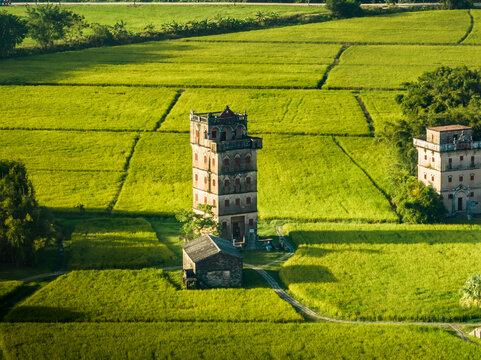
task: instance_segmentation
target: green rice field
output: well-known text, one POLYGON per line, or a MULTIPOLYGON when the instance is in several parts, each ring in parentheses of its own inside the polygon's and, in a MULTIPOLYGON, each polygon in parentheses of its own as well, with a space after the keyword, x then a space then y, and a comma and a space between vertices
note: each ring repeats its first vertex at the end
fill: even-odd
POLYGON ((480 225, 426 225, 362 224, 319 224, 289 224, 286 229, 298 247, 296 254, 283 265, 280 271, 281 278, 295 296, 324 314, 347 319, 393 320, 458 321, 481 318, 481 309, 464 308, 459 305, 459 290, 469 276, 479 268, 479 259, 481 251, 480 225))
POLYGON ((110 358, 120 359, 153 357, 158 358, 166 357, 188 359, 206 358, 211 359, 240 358, 258 359, 275 358, 315 358, 320 356, 331 359, 349 359, 355 354, 356 359, 434 359, 477 359, 480 351, 476 345, 464 342, 441 328, 429 327, 366 325, 353 326, 338 324, 219 323, 165 322, 161 323, 18 323, 8 323, 0 324, 0 345, 5 359, 32 359, 73 358, 77 359, 98 358, 110 358))

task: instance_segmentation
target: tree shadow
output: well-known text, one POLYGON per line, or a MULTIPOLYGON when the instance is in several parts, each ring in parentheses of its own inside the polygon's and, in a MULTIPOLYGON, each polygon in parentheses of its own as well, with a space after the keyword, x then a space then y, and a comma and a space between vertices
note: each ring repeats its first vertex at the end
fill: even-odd
POLYGON ((3 321, 10 322, 72 322, 80 320, 83 318, 83 314, 65 308, 57 307, 35 306, 25 306, 21 305, 13 308, 5 317, 3 321))
MULTIPOLYGON (((408 226, 393 230, 365 230, 363 229, 343 230, 341 225, 339 230, 301 231, 290 231, 290 237, 300 245, 344 244, 357 244, 361 245, 384 244, 420 244, 424 243, 430 245, 446 243, 466 243, 481 242, 481 238, 479 229, 460 229, 445 227, 438 229, 434 225, 432 229, 416 229, 417 226, 408 227, 408 226)), ((318 249, 319 256, 323 256, 322 252, 330 251, 323 249, 318 249)), ((356 251, 375 251, 371 249, 356 249, 356 251)), ((317 251, 309 247, 309 255, 317 251)), ((366 224, 361 226, 365 228, 366 224)))
POLYGON ((284 284, 288 287, 292 284, 313 283, 332 283, 338 281, 333 274, 329 271, 327 267, 316 265, 287 265, 282 267, 282 279, 284 284))

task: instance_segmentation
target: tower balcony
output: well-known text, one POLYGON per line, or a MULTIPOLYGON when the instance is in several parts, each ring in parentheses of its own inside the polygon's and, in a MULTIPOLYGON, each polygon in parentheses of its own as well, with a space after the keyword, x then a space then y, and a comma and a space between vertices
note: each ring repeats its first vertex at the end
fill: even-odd
POLYGON ((449 152, 461 150, 481 149, 481 141, 476 141, 460 142, 441 144, 436 144, 428 141, 424 138, 414 138, 413 141, 414 146, 438 152, 449 152))
POLYGON ((241 139, 233 140, 217 142, 211 142, 210 146, 212 151, 218 153, 227 151, 231 150, 246 149, 262 149, 262 138, 252 137, 248 137, 241 139))

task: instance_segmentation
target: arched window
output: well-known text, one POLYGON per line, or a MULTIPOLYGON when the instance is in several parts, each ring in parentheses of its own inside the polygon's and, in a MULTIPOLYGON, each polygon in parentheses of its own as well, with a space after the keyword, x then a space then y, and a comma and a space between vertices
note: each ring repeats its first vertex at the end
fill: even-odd
POLYGON ((240 186, 240 178, 236 178, 235 180, 235 184, 236 186, 240 186))
POLYGON ((230 203, 229 204, 229 199, 226 199, 225 202, 225 206, 226 208, 229 207, 230 203))
POLYGON ((236 166, 240 166, 241 159, 239 155, 238 154, 235 158, 235 164, 236 166))
POLYGON ((198 174, 195 174, 194 177, 196 183, 198 180, 198 174))
POLYGON ((247 155, 245 159, 246 164, 250 164, 251 160, 251 156, 249 155, 247 155))
POLYGON ((224 187, 227 188, 229 187, 230 183, 228 179, 225 179, 224 182, 224 187))
POLYGON ((246 199, 246 204, 249 205, 251 204, 251 199, 252 198, 248 197, 246 199))
POLYGON ((224 161, 224 166, 229 166, 229 158, 225 158, 224 161))
POLYGON ((249 185, 251 184, 251 179, 252 178, 248 177, 246 179, 246 184, 249 185))

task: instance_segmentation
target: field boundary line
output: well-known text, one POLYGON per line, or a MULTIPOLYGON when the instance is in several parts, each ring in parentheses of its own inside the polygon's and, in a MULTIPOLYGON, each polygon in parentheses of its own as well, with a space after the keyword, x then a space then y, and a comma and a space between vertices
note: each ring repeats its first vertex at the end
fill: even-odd
POLYGON ((317 87, 318 89, 322 89, 325 84, 332 69, 339 64, 341 55, 343 54, 345 50, 346 50, 351 46, 343 44, 345 45, 342 45, 335 57, 334 60, 328 67, 325 71, 320 81, 318 82, 317 87))
POLYGON ((131 160, 134 154, 135 150, 136 147, 140 138, 140 133, 137 133, 137 134, 134 139, 130 152, 126 159, 126 161, 124 165, 124 172, 121 177, 120 182, 120 184, 117 191, 112 200, 109 204, 107 208, 107 213, 112 213, 113 210, 117 202, 122 191, 124 185, 127 178, 131 160))
POLYGON ((374 136, 375 129, 374 127, 374 123, 372 117, 369 112, 365 104, 360 95, 354 95, 354 96, 358 103, 363 113, 368 126, 369 131, 372 136, 374 136))
POLYGON ((401 218, 399 214, 396 210, 396 207, 392 201, 389 195, 379 186, 365 169, 357 163, 357 162, 342 146, 337 140, 334 136, 332 138, 334 143, 338 146, 345 155, 350 159, 352 163, 356 166, 364 173, 374 186, 386 199, 388 201, 391 208, 397 216, 399 219, 401 222, 401 218))
POLYGON ((467 38, 471 33, 473 29, 474 25, 474 19, 469 9, 467 12, 468 16, 469 14, 470 20, 470 25, 466 33, 457 43, 459 45, 460 43, 461 45, 463 41, 467 39, 467 38))
POLYGON ((155 132, 160 128, 162 123, 164 122, 171 111, 177 103, 179 99, 184 91, 184 89, 179 89, 174 96, 174 97, 166 110, 162 116, 151 131, 155 132))

